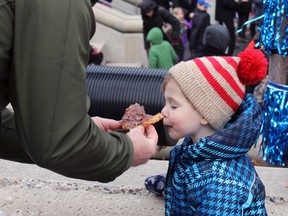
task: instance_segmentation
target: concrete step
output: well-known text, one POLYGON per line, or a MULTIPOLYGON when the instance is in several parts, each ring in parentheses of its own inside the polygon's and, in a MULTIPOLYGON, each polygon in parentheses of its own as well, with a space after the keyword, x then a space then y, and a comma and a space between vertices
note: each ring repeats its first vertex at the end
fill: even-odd
MULTIPOLYGON (((34 165, 24 164, 4 160, 0 160, 0 209, 8 216, 29 216, 33 215, 50 216, 74 215, 97 216, 131 215, 148 216, 152 215, 156 216, 164 215, 164 199, 148 192, 144 186, 144 180, 149 176, 162 173, 166 173, 168 166, 168 161, 158 160, 150 160, 147 164, 131 168, 124 173, 114 181, 106 184, 96 182, 73 179, 65 177, 34 165)), ((288 216, 288 173, 286 168, 256 167, 257 172, 264 183, 266 188, 266 206, 268 211, 268 215, 279 216, 288 216)))

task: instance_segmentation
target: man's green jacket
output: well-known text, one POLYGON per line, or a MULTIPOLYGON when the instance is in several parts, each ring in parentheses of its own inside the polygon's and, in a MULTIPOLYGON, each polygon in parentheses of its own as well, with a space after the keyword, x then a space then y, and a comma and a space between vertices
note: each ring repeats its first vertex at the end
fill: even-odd
POLYGON ((113 180, 129 168, 132 162, 133 154, 133 145, 127 135, 115 132, 107 133, 95 125, 87 113, 89 105, 86 88, 86 68, 88 61, 89 42, 95 31, 95 22, 92 6, 97 1, 81 0, 0 0, 0 106, 1 114, 0 137, 0 158, 23 162, 33 163, 68 177, 105 182, 113 180), (10 112, 5 108, 10 102, 15 112, 10 112))

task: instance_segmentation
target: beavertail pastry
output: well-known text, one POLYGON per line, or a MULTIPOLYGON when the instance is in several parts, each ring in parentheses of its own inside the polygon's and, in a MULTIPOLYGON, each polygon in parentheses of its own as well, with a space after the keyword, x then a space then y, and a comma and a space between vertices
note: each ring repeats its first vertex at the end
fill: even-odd
POLYGON ((141 105, 137 103, 131 105, 127 108, 126 109, 121 121, 122 123, 122 128, 125 129, 129 129, 139 126, 137 125, 141 125, 146 128, 147 127, 152 124, 154 124, 158 122, 164 118, 164 116, 160 113, 156 113, 158 114, 151 116, 153 115, 146 114, 144 107, 144 106, 141 105))

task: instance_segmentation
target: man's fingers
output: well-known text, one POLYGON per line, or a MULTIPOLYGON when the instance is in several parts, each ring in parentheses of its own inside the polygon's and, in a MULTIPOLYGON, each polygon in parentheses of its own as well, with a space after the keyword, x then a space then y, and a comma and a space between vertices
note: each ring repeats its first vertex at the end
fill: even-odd
POLYGON ((149 125, 146 129, 147 137, 149 139, 154 143, 157 143, 158 141, 158 135, 156 130, 154 126, 153 125, 149 125))

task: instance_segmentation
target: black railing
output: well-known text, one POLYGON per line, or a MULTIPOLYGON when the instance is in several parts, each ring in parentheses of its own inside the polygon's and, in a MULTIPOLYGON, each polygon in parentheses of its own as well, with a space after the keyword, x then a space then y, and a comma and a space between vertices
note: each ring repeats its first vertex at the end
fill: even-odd
MULTIPOLYGON (((99 66, 93 65, 89 65, 87 68, 87 88, 91 103, 89 113, 92 116, 98 116, 120 120, 128 106, 136 102, 144 106, 147 114, 156 114, 162 110, 164 103, 164 98, 161 89, 161 85, 163 78, 168 71, 163 69, 158 69, 130 67, 99 66)), ((167 146, 172 146, 176 144, 176 141, 169 138, 166 130, 163 125, 162 121, 155 125, 157 131, 159 135, 159 140, 158 145, 167 146)))

